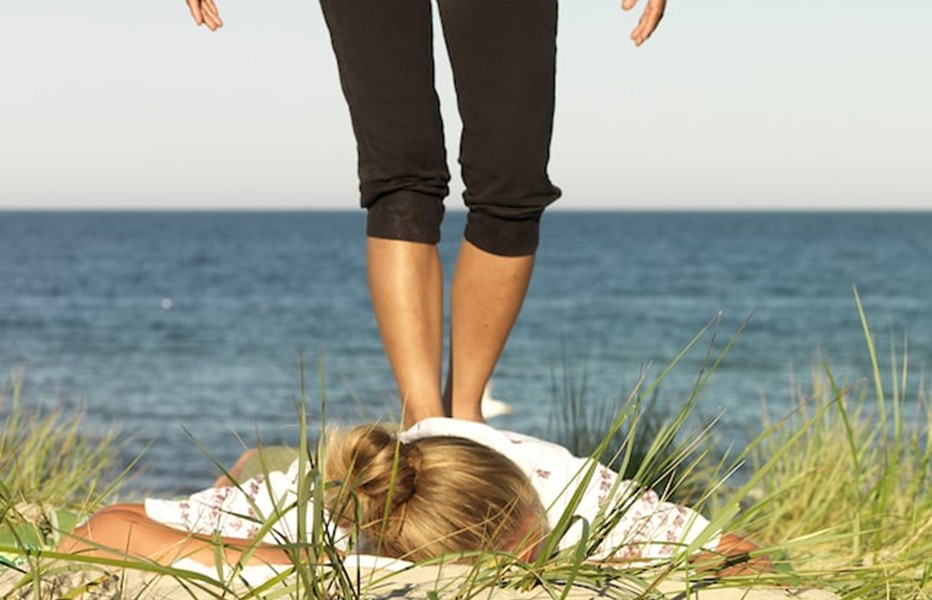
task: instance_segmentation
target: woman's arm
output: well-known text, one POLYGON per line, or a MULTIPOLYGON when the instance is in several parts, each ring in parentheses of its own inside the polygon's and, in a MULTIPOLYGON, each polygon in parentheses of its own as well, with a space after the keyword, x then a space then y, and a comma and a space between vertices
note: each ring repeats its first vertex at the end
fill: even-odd
POLYGON ((117 504, 105 508, 95 514, 84 524, 62 539, 57 549, 58 552, 87 556, 113 558, 147 558, 167 566, 183 558, 190 558, 207 565, 215 564, 218 541, 222 548, 222 557, 226 564, 235 564, 245 556, 249 556, 246 564, 256 565, 267 564, 290 564, 293 559, 283 548, 254 540, 222 537, 217 540, 174 529, 149 518, 142 504, 117 504))
POLYGON ((197 25, 206 25, 211 31, 215 31, 223 25, 220 15, 214 0, 186 0, 189 9, 194 20, 197 25))

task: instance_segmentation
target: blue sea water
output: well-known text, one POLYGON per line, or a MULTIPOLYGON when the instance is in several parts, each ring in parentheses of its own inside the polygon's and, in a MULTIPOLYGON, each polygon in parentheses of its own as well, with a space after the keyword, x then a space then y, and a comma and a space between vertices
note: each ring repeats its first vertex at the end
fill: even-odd
MULTIPOLYGON (((161 493, 200 488, 216 471, 192 437, 227 464, 259 434, 265 443, 294 441, 297 431, 295 405, 300 393, 299 357, 303 356, 312 424, 316 422, 321 394, 326 395, 328 418, 356 421, 383 417, 396 408, 397 398, 370 309, 364 271, 363 215, 357 212, 75 213, 0 212, 0 369, 23 380, 26 401, 85 408, 84 424, 92 434, 117 423, 128 444, 125 461, 146 447, 135 488, 161 493)), ((688 396, 709 349, 718 353, 742 325, 747 325, 701 395, 699 413, 721 417, 717 435, 740 444, 757 431, 763 405, 772 416, 786 413, 793 404, 792 386, 806 387, 814 361, 823 354, 842 382, 853 383, 869 372, 866 347, 852 290, 857 285, 884 360, 908 338, 911 398, 916 398, 932 356, 932 213, 654 213, 553 211, 545 216, 535 276, 521 316, 494 376, 494 395, 515 408, 497 424, 512 429, 544 434, 556 392, 567 378, 592 401, 625 398, 644 371, 656 376, 711 319, 713 328, 661 385, 657 400, 674 408, 688 396)), ((449 276, 463 222, 462 213, 448 213, 441 249, 449 276)))

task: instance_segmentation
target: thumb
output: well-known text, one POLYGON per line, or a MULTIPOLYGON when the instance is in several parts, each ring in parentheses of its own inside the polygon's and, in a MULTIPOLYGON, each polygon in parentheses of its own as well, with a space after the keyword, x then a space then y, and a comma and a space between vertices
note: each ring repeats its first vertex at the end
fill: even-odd
POLYGON ((637 0, 622 0, 621 6, 622 10, 623 10, 627 11, 633 9, 637 2, 637 0))

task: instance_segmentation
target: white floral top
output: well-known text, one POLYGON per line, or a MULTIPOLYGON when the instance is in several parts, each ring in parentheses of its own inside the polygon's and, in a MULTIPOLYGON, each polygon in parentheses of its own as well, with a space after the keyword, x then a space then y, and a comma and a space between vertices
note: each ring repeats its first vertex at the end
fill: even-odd
POLYGON ((145 499, 146 514, 152 519, 177 529, 203 535, 219 534, 225 537, 251 539, 259 537, 262 524, 271 517, 278 516, 275 525, 262 537, 263 541, 270 543, 282 543, 288 541, 297 541, 297 513, 293 508, 297 500, 298 461, 294 461, 287 472, 272 471, 267 474, 260 474, 241 483, 239 487, 224 487, 208 488, 178 500, 145 499))
MULTIPOLYGON (((592 559, 648 560, 669 557, 680 547, 692 543, 709 523, 693 509, 662 501, 655 492, 630 481, 620 481, 615 471, 588 458, 577 458, 561 446, 519 433, 505 432, 483 424, 444 418, 430 418, 422 421, 400 435, 403 441, 436 436, 465 437, 497 450, 514 462, 528 475, 547 512, 548 525, 553 529, 568 509, 575 491, 591 471, 583 495, 571 513, 597 526, 614 506, 627 507, 592 555, 592 559)), ((272 472, 246 480, 238 487, 209 488, 178 500, 146 499, 145 506, 148 517, 175 528, 199 534, 251 539, 259 536, 262 521, 277 513, 280 517, 263 539, 268 543, 295 541, 297 529, 296 511, 292 509, 297 497, 298 461, 286 472, 272 472)), ((577 521, 560 541, 560 549, 574 547, 582 538, 583 526, 577 521)), ((715 548, 718 540, 713 538, 704 547, 715 548)))

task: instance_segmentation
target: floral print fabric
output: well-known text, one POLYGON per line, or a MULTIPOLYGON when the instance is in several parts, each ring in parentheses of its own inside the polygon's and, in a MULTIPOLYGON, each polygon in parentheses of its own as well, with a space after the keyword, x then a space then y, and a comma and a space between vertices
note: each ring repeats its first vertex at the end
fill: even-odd
POLYGON ((263 537, 263 541, 270 543, 282 543, 286 541, 295 541, 297 529, 297 513, 294 508, 297 498, 298 461, 294 461, 287 472, 272 471, 267 474, 260 474, 243 482, 239 486, 208 488, 185 498, 174 500, 146 499, 145 506, 147 514, 150 518, 175 528, 197 534, 208 535, 218 534, 225 537, 252 539, 259 537, 263 522, 272 517, 277 516, 274 526, 263 537))
MULTIPOLYGON (((435 436, 456 436, 472 439, 500 452, 518 465, 529 477, 545 509, 549 528, 555 528, 564 514, 568 512, 585 520, 593 531, 599 531, 591 558, 626 561, 647 561, 670 557, 680 548, 693 542, 708 525, 708 521, 691 508, 664 501, 657 493, 634 482, 621 480, 615 472, 591 459, 576 457, 561 446, 523 434, 501 431, 484 424, 441 418, 425 419, 400 435, 403 441, 435 436), (575 490, 584 485, 585 489, 576 506, 570 506, 575 490)), ((274 543, 294 541, 297 528, 296 512, 293 508, 297 498, 298 461, 285 472, 272 472, 246 480, 238 487, 209 488, 179 500, 146 499, 145 506, 149 517, 172 527, 198 534, 252 539, 260 536, 262 523, 273 514, 279 516, 273 528, 263 536, 263 541, 274 543)), ((584 529, 578 520, 561 538, 560 549, 571 548, 581 541, 584 529)), ((704 546, 715 549, 718 538, 714 537, 704 546)), ((345 537, 333 529, 336 538, 345 537)))

